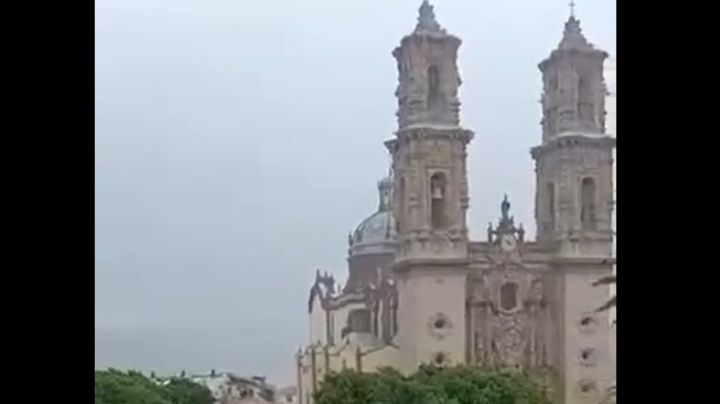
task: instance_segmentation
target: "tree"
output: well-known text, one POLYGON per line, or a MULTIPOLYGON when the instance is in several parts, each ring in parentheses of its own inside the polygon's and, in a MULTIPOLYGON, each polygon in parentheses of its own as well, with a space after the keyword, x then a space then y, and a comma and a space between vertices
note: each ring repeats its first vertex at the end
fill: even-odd
POLYGON ((503 404, 507 403, 518 404, 549 404, 550 401, 545 391, 526 374, 500 371, 484 368, 465 367, 443 368, 432 366, 422 366, 413 376, 404 376, 392 369, 383 369, 373 373, 362 373, 346 369, 340 373, 329 373, 321 384, 315 395, 315 403, 320 404, 503 404))
POLYGON ((173 379, 166 385, 160 385, 136 371, 124 372, 112 369, 106 370, 96 370, 95 375, 95 404, 211 404, 213 400, 211 393, 206 387, 185 379, 173 379))
POLYGON ((214 401, 212 394, 208 388, 204 386, 187 379, 174 378, 164 388, 165 397, 169 399, 172 404, 212 404, 214 401))
POLYGON ((131 371, 126 373, 112 369, 104 371, 95 371, 95 404, 172 404, 172 402, 166 399, 161 392, 162 388, 149 380, 139 373, 131 371))

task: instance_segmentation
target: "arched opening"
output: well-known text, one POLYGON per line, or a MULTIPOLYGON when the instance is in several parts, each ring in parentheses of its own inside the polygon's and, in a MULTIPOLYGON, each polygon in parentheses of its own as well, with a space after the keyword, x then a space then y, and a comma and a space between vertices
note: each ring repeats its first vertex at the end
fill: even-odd
POLYGON ((586 78, 581 75, 578 80, 577 110, 579 119, 583 121, 587 121, 592 119, 592 105, 591 90, 589 82, 586 78))
POLYGON ((546 205, 548 229, 549 231, 553 231, 555 226, 555 191, 554 184, 551 182, 546 185, 547 200, 546 205))
POLYGON ((373 312, 372 319, 373 322, 372 327, 372 331, 374 336, 379 337, 379 331, 380 333, 379 324, 379 303, 376 303, 373 308, 373 312))
POLYGON ((596 228, 596 186, 595 181, 591 178, 587 177, 582 180, 581 187, 581 213, 580 211, 582 228, 586 230, 592 230, 596 228))
POLYGON ((508 282, 501 286, 500 295, 500 306, 503 310, 508 311, 514 310, 518 306, 517 297, 518 285, 512 282, 508 282))
POLYGON ((428 97, 427 102, 429 107, 433 107, 437 104, 439 96, 439 86, 440 82, 439 71, 436 66, 433 65, 428 68, 428 97))
POLYGON ((397 297, 394 297, 391 303, 391 336, 393 336, 397 334, 398 327, 397 310, 397 297))
POLYGON ((342 330, 341 337, 343 338, 351 333, 371 333, 371 314, 370 310, 366 309, 355 309, 350 312, 348 316, 347 323, 346 327, 342 330))
POLYGON ((334 316, 332 312, 328 311, 326 315, 327 315, 327 340, 330 345, 334 344, 334 316))
POLYGON ((402 176, 399 180, 399 192, 395 197, 397 198, 398 212, 397 216, 394 218, 396 230, 397 233, 400 233, 403 228, 405 216, 405 207, 406 189, 405 180, 402 176))
POLYGON ((442 173, 434 173, 430 179, 431 201, 431 223, 433 228, 438 229, 446 227, 447 225, 446 215, 447 183, 446 176, 442 173))

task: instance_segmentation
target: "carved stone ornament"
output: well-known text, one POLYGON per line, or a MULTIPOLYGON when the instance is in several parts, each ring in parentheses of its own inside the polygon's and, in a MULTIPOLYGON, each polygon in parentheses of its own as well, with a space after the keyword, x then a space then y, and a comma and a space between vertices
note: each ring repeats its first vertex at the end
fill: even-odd
POLYGON ((527 343, 527 334, 523 322, 519 316, 508 316, 500 315, 494 333, 495 337, 493 341, 493 351, 495 362, 505 366, 513 367, 523 364, 527 343))
POLYGON ((428 320, 428 328, 430 335, 440 340, 441 340, 452 332, 453 326, 452 322, 448 316, 442 313, 437 313, 428 320))
POLYGON ((590 395, 595 396, 598 392, 597 384, 594 380, 588 379, 580 379, 577 384, 578 394, 585 396, 590 395))
POLYGON ((586 333, 592 333, 598 330, 599 323, 597 318, 594 313, 584 313, 580 318, 577 323, 578 328, 581 332, 586 333))
POLYGON ((581 365, 587 367, 591 367, 597 364, 597 358, 598 354, 596 348, 585 348, 580 351, 578 356, 578 360, 581 365))

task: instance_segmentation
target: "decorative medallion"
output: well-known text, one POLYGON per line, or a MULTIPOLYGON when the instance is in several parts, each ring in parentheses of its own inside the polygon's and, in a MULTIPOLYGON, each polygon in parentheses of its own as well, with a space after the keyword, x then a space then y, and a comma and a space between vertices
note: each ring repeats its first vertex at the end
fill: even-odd
POLYGON ((588 395, 597 394, 598 391, 596 381, 589 379, 580 379, 577 384, 578 392, 582 395, 588 395))
POLYGON ((596 317, 593 313, 584 313, 580 318, 577 325, 580 331, 586 333, 591 333, 596 331, 598 327, 598 321, 596 317))
POLYGON ((449 335, 452 330, 452 324, 448 316, 442 313, 438 313, 431 317, 428 322, 428 327, 430 335, 440 340, 442 340, 445 336, 449 335))
POLYGON ((585 348, 581 350, 581 351, 578 357, 579 362, 582 366, 589 367, 594 366, 597 362, 597 350, 594 348, 585 348))

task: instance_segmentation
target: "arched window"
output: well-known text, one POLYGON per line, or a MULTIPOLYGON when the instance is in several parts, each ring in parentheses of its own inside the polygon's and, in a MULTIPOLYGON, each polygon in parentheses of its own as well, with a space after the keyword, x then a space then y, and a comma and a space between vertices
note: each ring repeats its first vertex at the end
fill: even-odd
POLYGON ((579 119, 586 121, 592 119, 593 112, 592 111, 592 94, 589 81, 581 75, 578 80, 577 110, 578 115, 579 119))
POLYGON ((432 227, 437 229, 446 227, 447 223, 446 216, 447 182, 443 173, 434 173, 430 180, 431 202, 431 221, 432 227))
POLYGON ((398 195, 396 195, 398 207, 398 215, 394 218, 395 222, 396 232, 400 233, 402 229, 404 224, 405 214, 405 207, 406 189, 405 180, 402 176, 399 181, 399 190, 398 195))
POLYGON ((581 187, 581 223, 583 229, 594 229, 596 225, 596 188, 595 181, 591 178, 587 177, 582 180, 581 187))
POLYGON ((348 333, 371 333, 371 314, 370 310, 366 309, 355 309, 350 312, 348 316, 346 328, 343 330, 342 335, 343 339, 348 333))
POLYGON ((555 190, 553 182, 546 184, 547 196, 547 207, 546 205, 547 212, 548 226, 550 231, 554 230, 555 224, 555 190))
POLYGON ((389 334, 392 338, 392 336, 396 335, 398 329, 397 316, 397 296, 392 296, 389 301, 388 307, 389 309, 389 334))
POLYGON ((374 336, 378 337, 380 329, 379 328, 379 303, 376 303, 373 308, 372 319, 372 331, 374 336))
POLYGON ((327 327, 327 340, 329 344, 334 344, 334 316, 332 312, 328 311, 327 313, 326 311, 327 327))
POLYGON ((517 298, 518 284, 511 282, 509 282, 502 285, 500 291, 500 306, 503 310, 508 311, 514 310, 518 306, 517 298))
POLYGON ((432 107, 436 105, 439 97, 439 80, 440 82, 439 72, 437 67, 433 65, 428 68, 428 98, 427 102, 429 107, 432 107))

